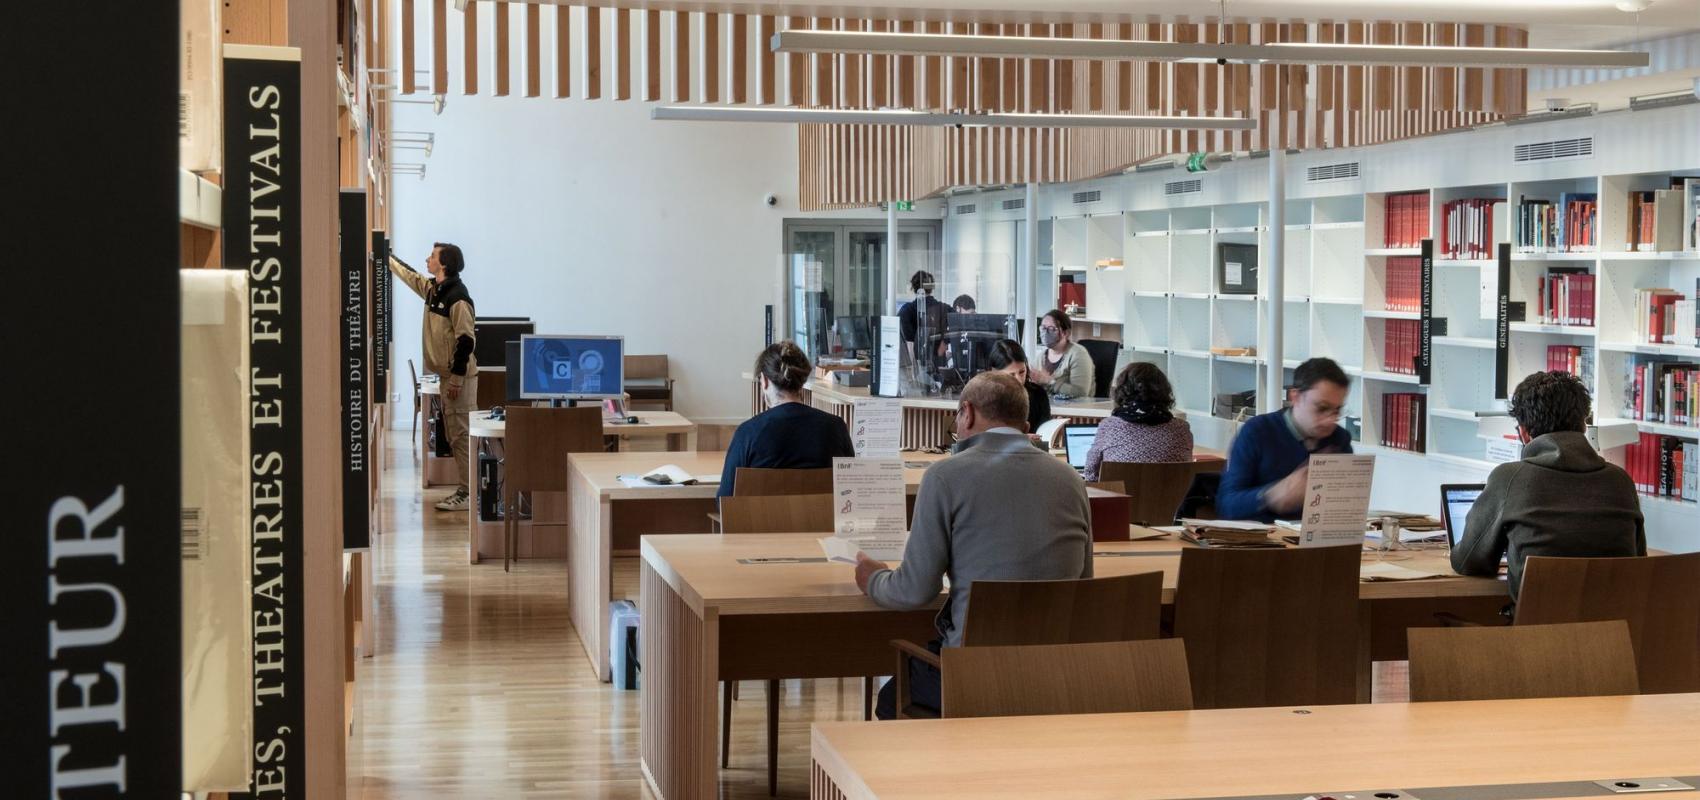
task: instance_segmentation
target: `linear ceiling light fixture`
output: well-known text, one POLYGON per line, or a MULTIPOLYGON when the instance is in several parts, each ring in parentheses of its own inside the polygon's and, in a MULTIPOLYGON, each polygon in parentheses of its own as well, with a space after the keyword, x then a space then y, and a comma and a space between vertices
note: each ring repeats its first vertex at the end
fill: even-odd
POLYGON ((1650 65, 1649 53, 1633 51, 1308 43, 1247 44, 1077 39, 880 32, 787 30, 774 33, 770 45, 776 53, 862 53, 883 55, 954 56, 1104 60, 1178 61, 1265 64, 1343 64, 1399 66, 1636 68, 1650 65))
POLYGON ((1178 130, 1255 130, 1257 123, 1251 118, 1082 114, 988 113, 953 113, 918 111, 900 109, 857 110, 707 106, 662 106, 652 109, 652 119, 684 121, 905 125, 980 127, 1049 127, 1128 128, 1178 130))

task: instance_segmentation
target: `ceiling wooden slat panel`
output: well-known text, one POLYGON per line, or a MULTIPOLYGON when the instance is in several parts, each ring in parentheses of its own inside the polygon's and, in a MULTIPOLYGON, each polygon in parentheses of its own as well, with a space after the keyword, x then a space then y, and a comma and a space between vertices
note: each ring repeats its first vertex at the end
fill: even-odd
POLYGON ((479 64, 478 45, 479 40, 478 29, 479 3, 469 1, 463 13, 463 83, 462 90, 464 94, 473 95, 478 94, 478 68, 479 64))
POLYGON ((690 101, 692 95, 691 44, 691 13, 682 11, 673 12, 674 34, 674 86, 673 101, 682 103, 690 101))
POLYGON ((416 13, 414 0, 401 0, 400 23, 400 62, 399 83, 401 94, 411 94, 416 91, 415 74, 415 21, 416 13))
POLYGON ((582 70, 586 80, 584 98, 592 100, 601 98, 603 89, 602 56, 602 30, 604 15, 604 9, 600 7, 586 7, 584 30, 585 28, 584 65, 582 70))
POLYGON ((756 49, 758 50, 758 80, 757 103, 761 105, 772 105, 776 98, 776 59, 769 43, 776 30, 775 17, 768 15, 758 17, 756 49))
POLYGON ((448 90, 447 48, 447 0, 432 0, 432 56, 433 60, 432 85, 434 94, 446 94, 448 90))
POLYGON ((729 49, 730 63, 730 102, 734 104, 743 104, 747 103, 748 83, 748 76, 747 72, 750 54, 750 45, 748 32, 749 16, 741 14, 735 14, 730 16, 732 41, 729 49))
POLYGON ((493 27, 495 39, 494 54, 494 87, 493 91, 495 96, 505 96, 509 95, 511 74, 510 55, 511 38, 509 29, 511 4, 504 2, 496 2, 493 7, 495 18, 493 27))
POLYGON ((525 11, 526 71, 524 93, 526 97, 536 97, 540 96, 541 70, 540 44, 541 40, 541 7, 536 4, 526 4, 525 11))
POLYGON ((571 67, 573 50, 571 46, 571 8, 567 6, 556 6, 554 10, 555 18, 555 98, 568 98, 571 94, 571 67))

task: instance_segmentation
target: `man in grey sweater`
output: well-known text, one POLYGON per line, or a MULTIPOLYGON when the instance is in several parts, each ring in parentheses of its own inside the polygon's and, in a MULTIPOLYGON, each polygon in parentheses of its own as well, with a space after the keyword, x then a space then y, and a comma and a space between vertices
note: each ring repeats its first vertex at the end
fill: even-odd
POLYGON ((1521 460, 1496 466, 1467 518, 1463 537, 1451 553, 1452 566, 1460 575, 1496 575, 1502 556, 1508 564, 1510 594, 1514 602, 1519 591, 1525 560, 1530 556, 1593 557, 1645 556, 1646 550, 1643 519, 1633 482, 1623 469, 1605 461, 1584 436, 1590 410, 1590 399, 1583 384, 1572 374, 1557 371, 1536 373, 1525 378, 1514 392, 1509 409, 1524 445, 1521 460))
MULTIPOLYGON (((1006 373, 984 373, 971 380, 962 392, 955 423, 958 440, 952 456, 928 468, 917 495, 911 531, 900 566, 895 569, 859 553, 856 574, 857 586, 882 607, 901 610, 923 608, 938 597, 944 576, 950 577, 950 593, 935 622, 940 637, 928 647, 960 646, 973 581, 978 580, 1047 580, 1092 577, 1092 547, 1088 501, 1083 481, 1073 470, 1026 439, 1027 397, 1022 383, 1006 373)), ((915 662, 910 676, 912 702, 936 709, 939 704, 939 673, 928 665, 915 662)), ((881 692, 876 712, 882 720, 895 717, 895 687, 892 681, 881 692)))

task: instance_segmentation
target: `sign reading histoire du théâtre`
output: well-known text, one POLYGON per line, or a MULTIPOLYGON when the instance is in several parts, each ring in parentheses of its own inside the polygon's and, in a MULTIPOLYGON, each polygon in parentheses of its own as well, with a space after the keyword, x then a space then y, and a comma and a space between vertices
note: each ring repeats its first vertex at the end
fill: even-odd
POLYGON ((224 53, 224 148, 223 237, 225 266, 248 271, 251 383, 250 480, 252 553, 253 767, 248 796, 256 798, 300 797, 310 765, 304 764, 303 554, 302 333, 302 244, 300 54, 296 48, 226 45, 224 53))
POLYGON ((343 549, 362 550, 370 547, 369 479, 370 423, 370 380, 371 376, 367 316, 368 294, 366 283, 368 276, 366 213, 366 192, 344 188, 339 195, 340 267, 343 302, 340 311, 342 368, 341 372, 343 517, 343 549))

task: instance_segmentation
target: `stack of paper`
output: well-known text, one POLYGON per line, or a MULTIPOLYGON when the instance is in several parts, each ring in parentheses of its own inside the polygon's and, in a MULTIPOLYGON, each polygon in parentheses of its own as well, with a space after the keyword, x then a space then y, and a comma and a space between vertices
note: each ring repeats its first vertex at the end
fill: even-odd
POLYGON ((1204 547, 1233 548, 1283 547, 1283 542, 1269 538, 1276 528, 1261 523, 1225 520, 1182 519, 1182 539, 1204 547))

